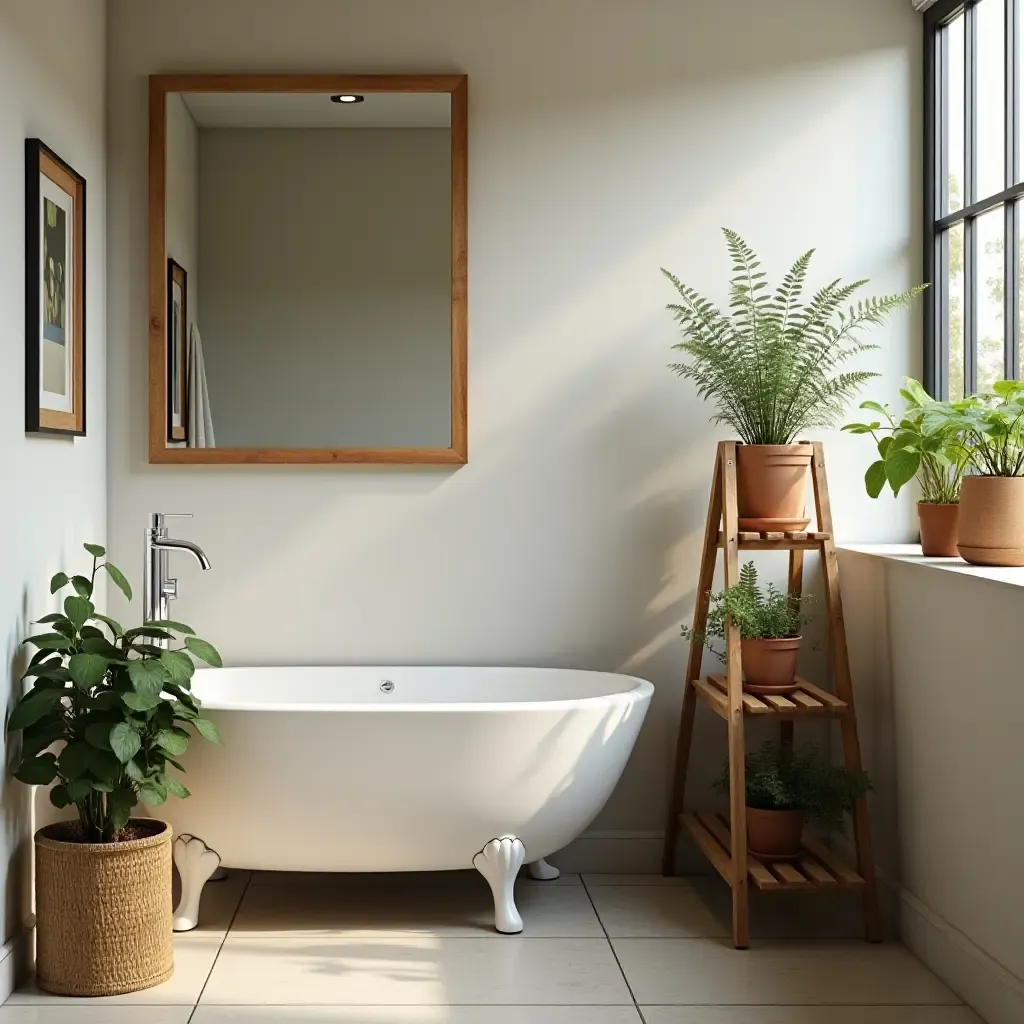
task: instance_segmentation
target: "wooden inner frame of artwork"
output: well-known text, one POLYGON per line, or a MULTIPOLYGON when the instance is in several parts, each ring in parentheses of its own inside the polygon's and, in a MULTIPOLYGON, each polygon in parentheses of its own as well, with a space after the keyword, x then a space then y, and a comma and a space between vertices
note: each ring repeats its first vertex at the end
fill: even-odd
POLYGON ((464 74, 361 75, 329 74, 277 75, 198 75, 151 75, 149 99, 149 457, 150 463, 220 464, 334 464, 463 465, 468 458, 467 364, 468 360, 468 82, 464 74), (165 215, 168 93, 364 93, 427 92, 451 94, 451 443, 449 448, 192 448, 167 446, 166 318, 168 289, 165 215))
POLYGON ((26 172, 28 179, 26 219, 27 237, 26 253, 31 262, 26 264, 26 430, 30 432, 64 434, 82 436, 86 433, 85 406, 85 240, 86 182, 38 140, 29 140, 26 172), (40 227, 40 173, 73 198, 74 210, 71 244, 73 264, 73 279, 70 283, 73 309, 70 325, 72 353, 71 411, 64 411, 41 408, 39 404, 40 368, 39 349, 41 329, 39 311, 42 265, 42 255, 38 238, 40 227))

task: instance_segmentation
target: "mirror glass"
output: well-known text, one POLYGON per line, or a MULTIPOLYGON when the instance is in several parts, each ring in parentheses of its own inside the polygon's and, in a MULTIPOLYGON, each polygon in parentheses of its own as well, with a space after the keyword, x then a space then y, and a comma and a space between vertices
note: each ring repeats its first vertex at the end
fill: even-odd
POLYGON ((166 96, 165 237, 167 263, 166 360, 167 447, 258 449, 447 448, 452 444, 452 143, 450 94, 422 92, 358 94, 182 92, 166 96))

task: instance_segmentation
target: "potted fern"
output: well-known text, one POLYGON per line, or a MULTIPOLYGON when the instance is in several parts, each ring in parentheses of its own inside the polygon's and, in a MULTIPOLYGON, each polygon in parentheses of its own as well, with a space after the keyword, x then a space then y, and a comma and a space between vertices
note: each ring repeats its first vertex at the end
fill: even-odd
MULTIPOLYGON (((794 859, 800 855, 802 834, 808 821, 827 832, 841 831, 845 814, 872 788, 869 777, 865 771, 853 771, 824 759, 812 744, 795 748, 788 745, 769 742, 746 756, 745 789, 748 850, 755 856, 770 861, 794 859)), ((730 783, 729 765, 727 761, 714 785, 716 791, 728 795, 730 783)))
POLYGON ((853 357, 877 347, 860 340, 863 329, 884 324, 895 310, 907 306, 923 287, 918 287, 901 294, 864 299, 852 305, 854 295, 867 283, 866 279, 845 284, 837 280, 823 286, 805 303, 802 296, 814 249, 798 258, 775 291, 770 290, 756 254, 735 231, 723 229, 733 268, 729 289, 729 312, 724 312, 668 271, 662 270, 679 293, 679 302, 669 305, 684 337, 674 348, 690 358, 671 367, 682 377, 694 382, 701 397, 717 402, 718 410, 711 420, 731 424, 743 442, 737 452, 737 482, 740 529, 753 530, 799 530, 806 527, 805 502, 811 447, 794 443, 800 434, 812 428, 832 428, 862 385, 877 374, 857 370, 839 371, 853 357))
POLYGON ((216 727, 202 715, 199 701, 191 694, 192 656, 215 666, 222 662, 216 650, 183 623, 155 620, 129 630, 97 610, 92 600, 97 575, 102 569, 130 601, 131 585, 98 545, 86 544, 93 565, 89 576, 58 573, 51 579, 51 594, 72 588, 60 611, 41 618, 51 631, 31 636, 23 642, 37 649, 22 678, 32 683, 8 716, 7 732, 22 735, 15 777, 27 785, 51 786, 49 797, 55 808, 74 808, 78 817, 42 828, 36 834, 36 970, 39 987, 61 995, 99 996, 131 992, 158 984, 173 973, 171 886, 171 829, 165 822, 132 815, 140 800, 155 808, 172 795, 186 798, 190 793, 171 770, 189 743, 191 729, 209 741, 220 742, 216 727), (184 636, 181 648, 160 647, 184 636))
POLYGON ((770 582, 764 592, 760 588, 755 564, 749 560, 741 569, 739 582, 732 587, 710 595, 710 604, 705 630, 699 634, 684 625, 682 635, 693 642, 706 646, 724 661, 724 654, 711 643, 713 638, 724 639, 729 618, 735 623, 741 635, 741 659, 745 678, 742 688, 753 694, 783 694, 797 690, 796 675, 798 658, 802 640, 801 629, 808 619, 801 609, 808 598, 782 593, 770 582))
POLYGON ((953 420, 934 413, 940 408, 917 380, 906 378, 900 393, 907 407, 897 418, 888 406, 870 400, 859 407, 879 415, 869 422, 847 424, 842 429, 855 434, 870 434, 876 442, 878 459, 869 466, 864 479, 867 492, 874 499, 888 486, 896 496, 903 486, 916 477, 921 489, 921 497, 917 506, 923 555, 956 558, 961 484, 970 458, 970 449, 965 445, 953 420))

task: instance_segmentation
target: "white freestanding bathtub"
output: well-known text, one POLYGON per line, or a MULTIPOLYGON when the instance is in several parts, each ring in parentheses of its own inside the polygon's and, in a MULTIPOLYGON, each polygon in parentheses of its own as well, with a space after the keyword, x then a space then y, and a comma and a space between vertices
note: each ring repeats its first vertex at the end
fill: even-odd
POLYGON ((525 860, 536 878, 558 876, 543 859, 575 839, 606 803, 630 755, 654 689, 648 681, 609 673, 531 668, 309 667, 301 668, 232 668, 197 672, 192 688, 225 739, 222 747, 195 739, 184 756, 190 799, 170 799, 153 813, 169 820, 178 838, 175 853, 183 888, 175 927, 194 928, 202 886, 220 861, 234 868, 326 872, 435 871, 477 867, 492 886, 498 930, 516 933, 523 927, 512 898, 512 881, 525 860))

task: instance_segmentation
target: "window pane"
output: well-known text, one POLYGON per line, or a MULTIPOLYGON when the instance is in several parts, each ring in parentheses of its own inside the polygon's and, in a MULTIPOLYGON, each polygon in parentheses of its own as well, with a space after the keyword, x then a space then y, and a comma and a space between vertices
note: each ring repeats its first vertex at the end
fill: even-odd
POLYGON ((1002 206, 978 218, 976 222, 978 262, 976 309, 978 328, 977 378, 979 392, 991 391, 993 384, 1004 377, 1004 296, 1005 292, 1004 259, 1005 212, 1002 206))
POLYGON ((974 194, 977 200, 1002 191, 1005 186, 1005 0, 981 0, 976 7, 977 57, 977 177, 974 194))
POLYGON ((964 115, 965 88, 964 69, 964 16, 960 15, 943 30, 946 35, 947 68, 946 91, 947 97, 945 134, 947 141, 948 187, 948 200, 943 214, 963 208, 964 154, 965 120, 964 115))
POLYGON ((960 222, 947 232, 949 270, 948 289, 949 375, 949 398, 954 401, 963 398, 964 394, 964 225, 960 222))

